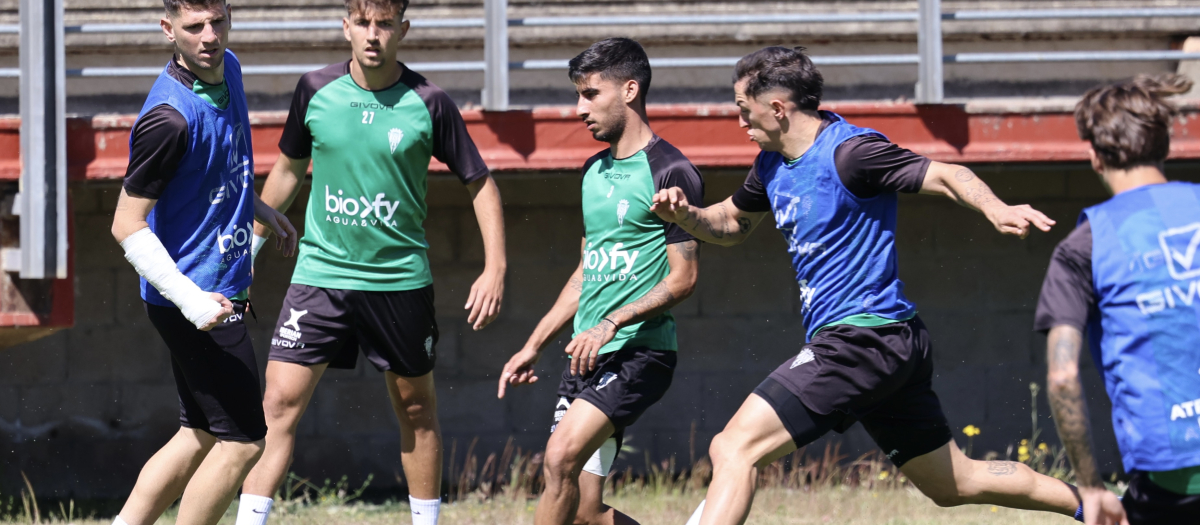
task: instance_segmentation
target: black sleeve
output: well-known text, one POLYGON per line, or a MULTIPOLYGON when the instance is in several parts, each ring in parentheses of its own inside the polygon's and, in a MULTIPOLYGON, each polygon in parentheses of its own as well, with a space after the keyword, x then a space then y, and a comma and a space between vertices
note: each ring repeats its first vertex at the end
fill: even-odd
POLYGON ((1054 250, 1042 287, 1035 315, 1035 331, 1046 332, 1057 325, 1070 325, 1083 331, 1091 314, 1095 311, 1096 304, 1092 275, 1092 264, 1091 260, 1092 236, 1089 222, 1079 224, 1054 250))
POLYGON ((129 161, 123 185, 127 193, 157 200, 175 175, 188 147, 188 124, 182 114, 171 106, 163 104, 153 108, 139 118, 133 127, 129 161))
POLYGON ((309 105, 316 92, 336 79, 349 73, 349 62, 347 61, 304 74, 300 79, 294 92, 289 111, 279 143, 279 150, 286 156, 293 159, 305 159, 311 157, 313 137, 305 122, 309 105))
POLYGON ((306 74, 300 80, 294 92, 288 115, 278 145, 281 153, 292 159, 302 159, 311 157, 313 136, 305 123, 308 106, 316 91, 312 87, 306 74))
MULTIPOLYGON (((703 206, 704 182, 701 173, 677 148, 656 137, 647 155, 655 183, 655 191, 667 188, 676 187, 680 188, 688 202, 703 206)), ((667 245, 695 240, 694 236, 687 232, 675 223, 666 223, 664 229, 667 245)))
POLYGON ((437 160, 447 165, 452 172, 456 174, 464 185, 483 178, 489 175, 489 171, 476 146, 466 129, 465 123, 456 104, 444 91, 414 72, 406 68, 401 80, 413 88, 425 103, 432 121, 433 148, 432 153, 437 160))
POLYGON ((894 192, 915 193, 919 191, 931 160, 899 146, 878 135, 871 134, 851 137, 838 146, 835 152, 835 164, 840 178, 844 185, 851 193, 860 198, 870 198, 883 193, 894 192))
POLYGON ((757 167, 761 154, 755 159, 744 183, 732 196, 732 203, 740 210, 746 212, 767 212, 771 210, 769 198, 757 172, 757 167))

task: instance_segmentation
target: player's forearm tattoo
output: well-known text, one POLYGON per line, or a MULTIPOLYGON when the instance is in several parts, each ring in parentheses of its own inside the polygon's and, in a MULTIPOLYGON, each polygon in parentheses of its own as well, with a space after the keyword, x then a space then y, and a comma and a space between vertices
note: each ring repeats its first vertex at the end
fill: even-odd
POLYGON ((626 325, 646 320, 668 309, 676 303, 676 298, 670 290, 666 280, 662 280, 640 298, 618 309, 610 314, 609 318, 626 325))
POLYGON ((1018 469, 1017 463, 1009 461, 987 461, 987 469, 988 473, 997 476, 1008 476, 1016 473, 1018 469))
POLYGON ((748 233, 751 225, 750 219, 742 218, 732 222, 728 207, 722 202, 709 207, 696 210, 687 210, 683 219, 679 223, 686 231, 703 238, 722 239, 729 235, 748 233), (731 222, 736 223, 737 230, 735 231, 731 222))
MULTIPOLYGON (((1075 469, 1077 485, 1089 487, 1103 486, 1096 468, 1095 460, 1092 450, 1092 438, 1090 433, 1088 409, 1083 395, 1081 382, 1076 378, 1069 380, 1051 382, 1048 389, 1048 395, 1059 436, 1075 469)), ((1077 366, 1082 341, 1080 332, 1072 328, 1057 327, 1051 331, 1048 342, 1049 352, 1049 365, 1052 375, 1056 368, 1071 365, 1077 366)))
POLYGON ((582 281, 581 277, 577 276, 572 276, 568 283, 569 287, 574 290, 580 292, 582 291, 582 281))
POLYGON ((698 259, 699 242, 693 240, 692 241, 688 241, 676 243, 669 245, 668 248, 680 255, 685 261, 694 261, 698 259))
POLYGON ((737 221, 739 228, 739 233, 743 235, 749 234, 750 230, 752 229, 753 223, 749 218, 745 217, 739 217, 737 221))
POLYGON ((966 168, 962 168, 955 173, 954 179, 964 184, 960 196, 963 202, 977 209, 981 210, 987 205, 999 202, 999 200, 988 186, 970 170, 966 168))

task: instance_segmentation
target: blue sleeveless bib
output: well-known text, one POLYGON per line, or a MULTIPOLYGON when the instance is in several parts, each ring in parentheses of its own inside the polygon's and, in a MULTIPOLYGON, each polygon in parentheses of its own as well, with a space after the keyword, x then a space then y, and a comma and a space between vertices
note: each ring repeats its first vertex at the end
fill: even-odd
MULTIPOLYGON (((152 108, 165 104, 177 110, 188 122, 188 139, 187 150, 174 177, 167 185, 147 219, 150 228, 160 240, 181 271, 203 290, 231 297, 250 286, 250 248, 252 243, 254 178, 249 118, 239 63, 233 53, 227 50, 224 59, 224 80, 229 89, 230 103, 224 111, 213 107, 167 73, 166 67, 155 82, 139 115, 139 119, 152 108)), ((142 278, 141 295, 146 302, 162 306, 175 306, 142 278)))
POLYGON ((869 314, 889 319, 905 320, 916 314, 915 306, 903 294, 904 284, 899 280, 895 240, 898 199, 892 192, 865 199, 856 198, 843 184, 837 172, 834 158, 836 147, 851 137, 867 134, 883 135, 875 130, 853 126, 836 114, 821 112, 834 120, 817 137, 813 145, 793 164, 789 165, 780 153, 764 152, 756 159, 756 169, 769 197, 777 226, 787 242, 800 291, 803 318, 809 340, 819 328, 854 315, 869 314))
POLYGON ((1139 187, 1083 211, 1093 231, 1093 278, 1100 318, 1089 321, 1089 344, 1113 404, 1112 418, 1125 470, 1165 471, 1200 465, 1200 185, 1176 182, 1139 187))

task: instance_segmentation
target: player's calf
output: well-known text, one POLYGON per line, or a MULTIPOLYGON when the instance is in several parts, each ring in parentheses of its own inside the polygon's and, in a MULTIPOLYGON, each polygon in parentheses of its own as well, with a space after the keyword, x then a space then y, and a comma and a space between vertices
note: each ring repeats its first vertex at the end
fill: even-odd
POLYGON ((968 459, 952 440, 944 446, 902 464, 900 469, 920 491, 941 507, 952 507, 967 504, 988 504, 1020 509, 1055 512, 1070 516, 1079 515, 1079 499, 1073 487, 1061 481, 1037 473, 1022 463, 1007 461, 980 461, 968 459))

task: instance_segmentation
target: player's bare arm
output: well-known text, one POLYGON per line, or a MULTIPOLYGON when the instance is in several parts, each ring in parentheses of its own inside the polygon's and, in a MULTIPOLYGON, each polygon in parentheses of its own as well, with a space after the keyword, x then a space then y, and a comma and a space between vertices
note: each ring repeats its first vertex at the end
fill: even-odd
POLYGON ((767 214, 766 212, 747 212, 739 209, 733 204, 732 197, 707 208, 694 205, 688 202, 683 192, 678 188, 666 188, 655 194, 651 208, 657 215, 665 221, 677 224, 690 234, 705 242, 726 246, 738 245, 745 240, 767 214))
POLYGON ((285 257, 290 257, 295 255, 298 243, 298 236, 294 227, 284 214, 265 204, 258 195, 254 195, 254 212, 256 223, 265 225, 268 230, 276 235, 276 248, 280 250, 285 257))
POLYGON ((537 363, 546 344, 554 339, 565 326, 572 321, 578 310, 583 281, 583 254, 586 244, 586 238, 581 243, 581 261, 560 293, 556 301, 547 314, 542 318, 525 344, 504 366, 499 383, 498 398, 503 398, 508 385, 532 384, 538 380, 533 367, 537 363))
MULTIPOLYGON (((266 180, 259 199, 264 204, 282 214, 288 210, 300 191, 307 174, 311 160, 310 158, 292 159, 280 153, 266 180)), ((266 238, 272 231, 260 219, 255 226, 255 235, 266 238)), ((260 216, 256 205, 256 219, 260 216)))
MULTIPOLYGON (((158 200, 130 194, 122 187, 118 200, 111 231, 116 241, 121 244, 132 235, 144 229, 149 230, 147 218, 158 200)), ((209 298, 220 304, 220 311, 209 321, 198 329, 208 331, 221 323, 233 313, 233 306, 229 299, 218 293, 211 293, 209 298)))
POLYGON ((490 175, 467 184, 483 239, 485 256, 485 269, 472 286, 464 309, 469 310, 468 321, 474 330, 480 330, 489 324, 499 315, 504 291, 504 281, 506 270, 505 236, 502 203, 498 187, 490 175))
POLYGON ((1029 234, 1031 225, 1043 231, 1048 231, 1056 222, 1028 205, 1009 206, 996 196, 988 186, 967 167, 933 161, 929 165, 920 193, 943 195, 963 206, 983 213, 1000 233, 1016 235, 1023 238, 1029 234))
POLYGON ((1117 497, 1105 487, 1097 471, 1090 428, 1088 409, 1079 375, 1079 360, 1082 343, 1082 335, 1079 329, 1068 325, 1059 325, 1050 330, 1047 341, 1048 383, 1048 395, 1058 433, 1075 470, 1077 484, 1084 508, 1084 515, 1088 524, 1128 524, 1123 507, 1117 497))
POLYGON ((595 326, 580 333, 566 347, 565 352, 572 356, 571 368, 572 374, 582 374, 593 370, 601 348, 613 339, 618 331, 623 327, 652 318, 668 310, 689 297, 693 293, 698 273, 698 241, 692 240, 667 245, 667 255, 671 273, 641 297, 609 313, 595 326))

